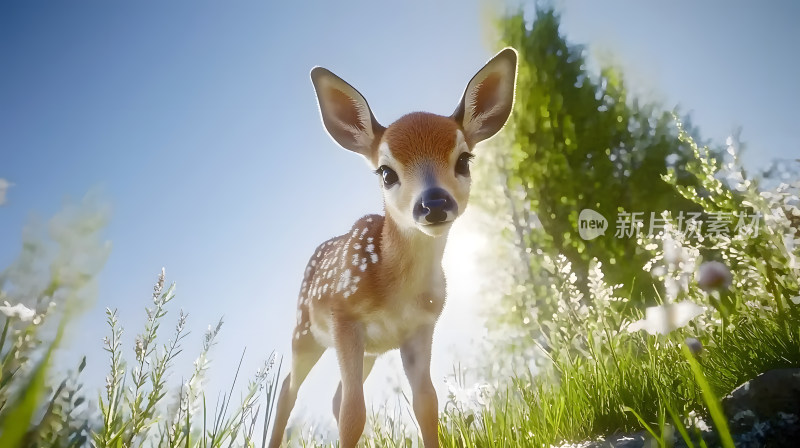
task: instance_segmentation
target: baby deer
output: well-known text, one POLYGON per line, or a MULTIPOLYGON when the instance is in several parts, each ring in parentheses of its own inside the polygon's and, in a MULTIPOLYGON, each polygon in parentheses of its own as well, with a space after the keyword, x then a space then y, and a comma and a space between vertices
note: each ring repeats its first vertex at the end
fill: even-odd
POLYGON ((301 383, 327 348, 335 348, 342 377, 333 399, 333 412, 337 421, 341 448, 355 447, 364 429, 366 417, 363 383, 379 354, 399 347, 403 366, 412 390, 413 408, 426 448, 438 447, 438 401, 430 376, 431 349, 434 326, 445 303, 445 279, 441 263, 447 235, 454 220, 466 209, 470 187, 470 163, 475 145, 500 131, 512 111, 517 61, 516 51, 508 47, 497 54, 471 79, 455 112, 448 117, 422 112, 408 113, 386 128, 377 122, 363 96, 356 89, 326 69, 316 66, 310 74, 317 96, 323 124, 332 138, 342 147, 364 156, 380 179, 386 215, 367 215, 356 222, 348 233, 330 239, 319 246, 306 267, 299 296, 296 325, 293 333, 291 370, 281 386, 269 447, 279 447, 301 383))

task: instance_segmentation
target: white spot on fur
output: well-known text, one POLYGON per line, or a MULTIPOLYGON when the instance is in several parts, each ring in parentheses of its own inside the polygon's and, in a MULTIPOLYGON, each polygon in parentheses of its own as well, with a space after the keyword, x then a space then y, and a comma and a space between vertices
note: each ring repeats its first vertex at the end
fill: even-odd
POLYGON ((340 276, 339 281, 337 285, 336 292, 340 292, 346 289, 350 286, 351 278, 351 273, 350 269, 346 269, 340 276))
POLYGON ((379 258, 377 254, 375 253, 371 253, 371 260, 373 264, 378 262, 379 258))

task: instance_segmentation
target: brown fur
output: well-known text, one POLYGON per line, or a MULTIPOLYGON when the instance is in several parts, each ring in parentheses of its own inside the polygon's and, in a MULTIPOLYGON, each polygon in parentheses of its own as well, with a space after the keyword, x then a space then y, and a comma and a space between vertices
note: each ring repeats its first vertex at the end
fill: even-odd
MULTIPOLYGON (((461 127, 452 118, 424 112, 414 112, 403 116, 390 125, 383 134, 383 141, 387 143, 391 149, 393 157, 403 166, 413 166, 424 161, 431 161, 441 166, 447 166, 450 152, 455 144, 456 131, 461 127)), ((377 154, 373 153, 373 163, 377 164, 377 154)))

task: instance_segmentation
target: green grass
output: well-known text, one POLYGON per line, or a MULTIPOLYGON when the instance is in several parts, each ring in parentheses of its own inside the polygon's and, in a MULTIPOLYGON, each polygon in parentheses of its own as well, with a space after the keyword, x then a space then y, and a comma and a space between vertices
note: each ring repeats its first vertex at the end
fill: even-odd
MULTIPOLYGON (((449 414, 442 438, 447 446, 541 446, 558 445, 567 441, 590 440, 600 435, 637 432, 647 425, 660 429, 671 412, 685 417, 693 411, 720 428, 717 397, 727 393, 743 381, 770 369, 800 365, 800 343, 797 339, 787 340, 773 316, 760 316, 748 314, 735 319, 736 329, 727 333, 723 343, 720 332, 713 332, 702 338, 705 348, 697 359, 684 357, 680 339, 692 329, 681 330, 668 337, 644 335, 629 335, 611 343, 606 348, 593 348, 594 360, 578 356, 556 362, 548 374, 535 377, 516 378, 508 395, 509 405, 500 396, 490 410, 474 418, 467 414, 449 414)), ((690 427, 692 422, 680 421, 690 427)), ((724 435, 728 429, 722 425, 724 435)))

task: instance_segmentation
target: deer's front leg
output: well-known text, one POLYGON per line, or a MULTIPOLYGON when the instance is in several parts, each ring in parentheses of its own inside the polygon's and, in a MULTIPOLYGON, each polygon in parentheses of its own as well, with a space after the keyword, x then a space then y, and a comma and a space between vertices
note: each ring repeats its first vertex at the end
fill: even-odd
POLYGON ((424 325, 408 340, 401 346, 400 350, 404 369, 412 390, 412 399, 414 412, 421 432, 425 448, 439 447, 438 432, 438 399, 430 377, 431 350, 433 331, 433 325, 424 325))
POLYGON ((342 392, 338 423, 340 443, 341 448, 351 448, 355 447, 364 429, 366 418, 366 412, 363 388, 363 374, 365 347, 363 327, 360 323, 347 319, 334 319, 334 335, 335 347, 340 368, 342 392))

